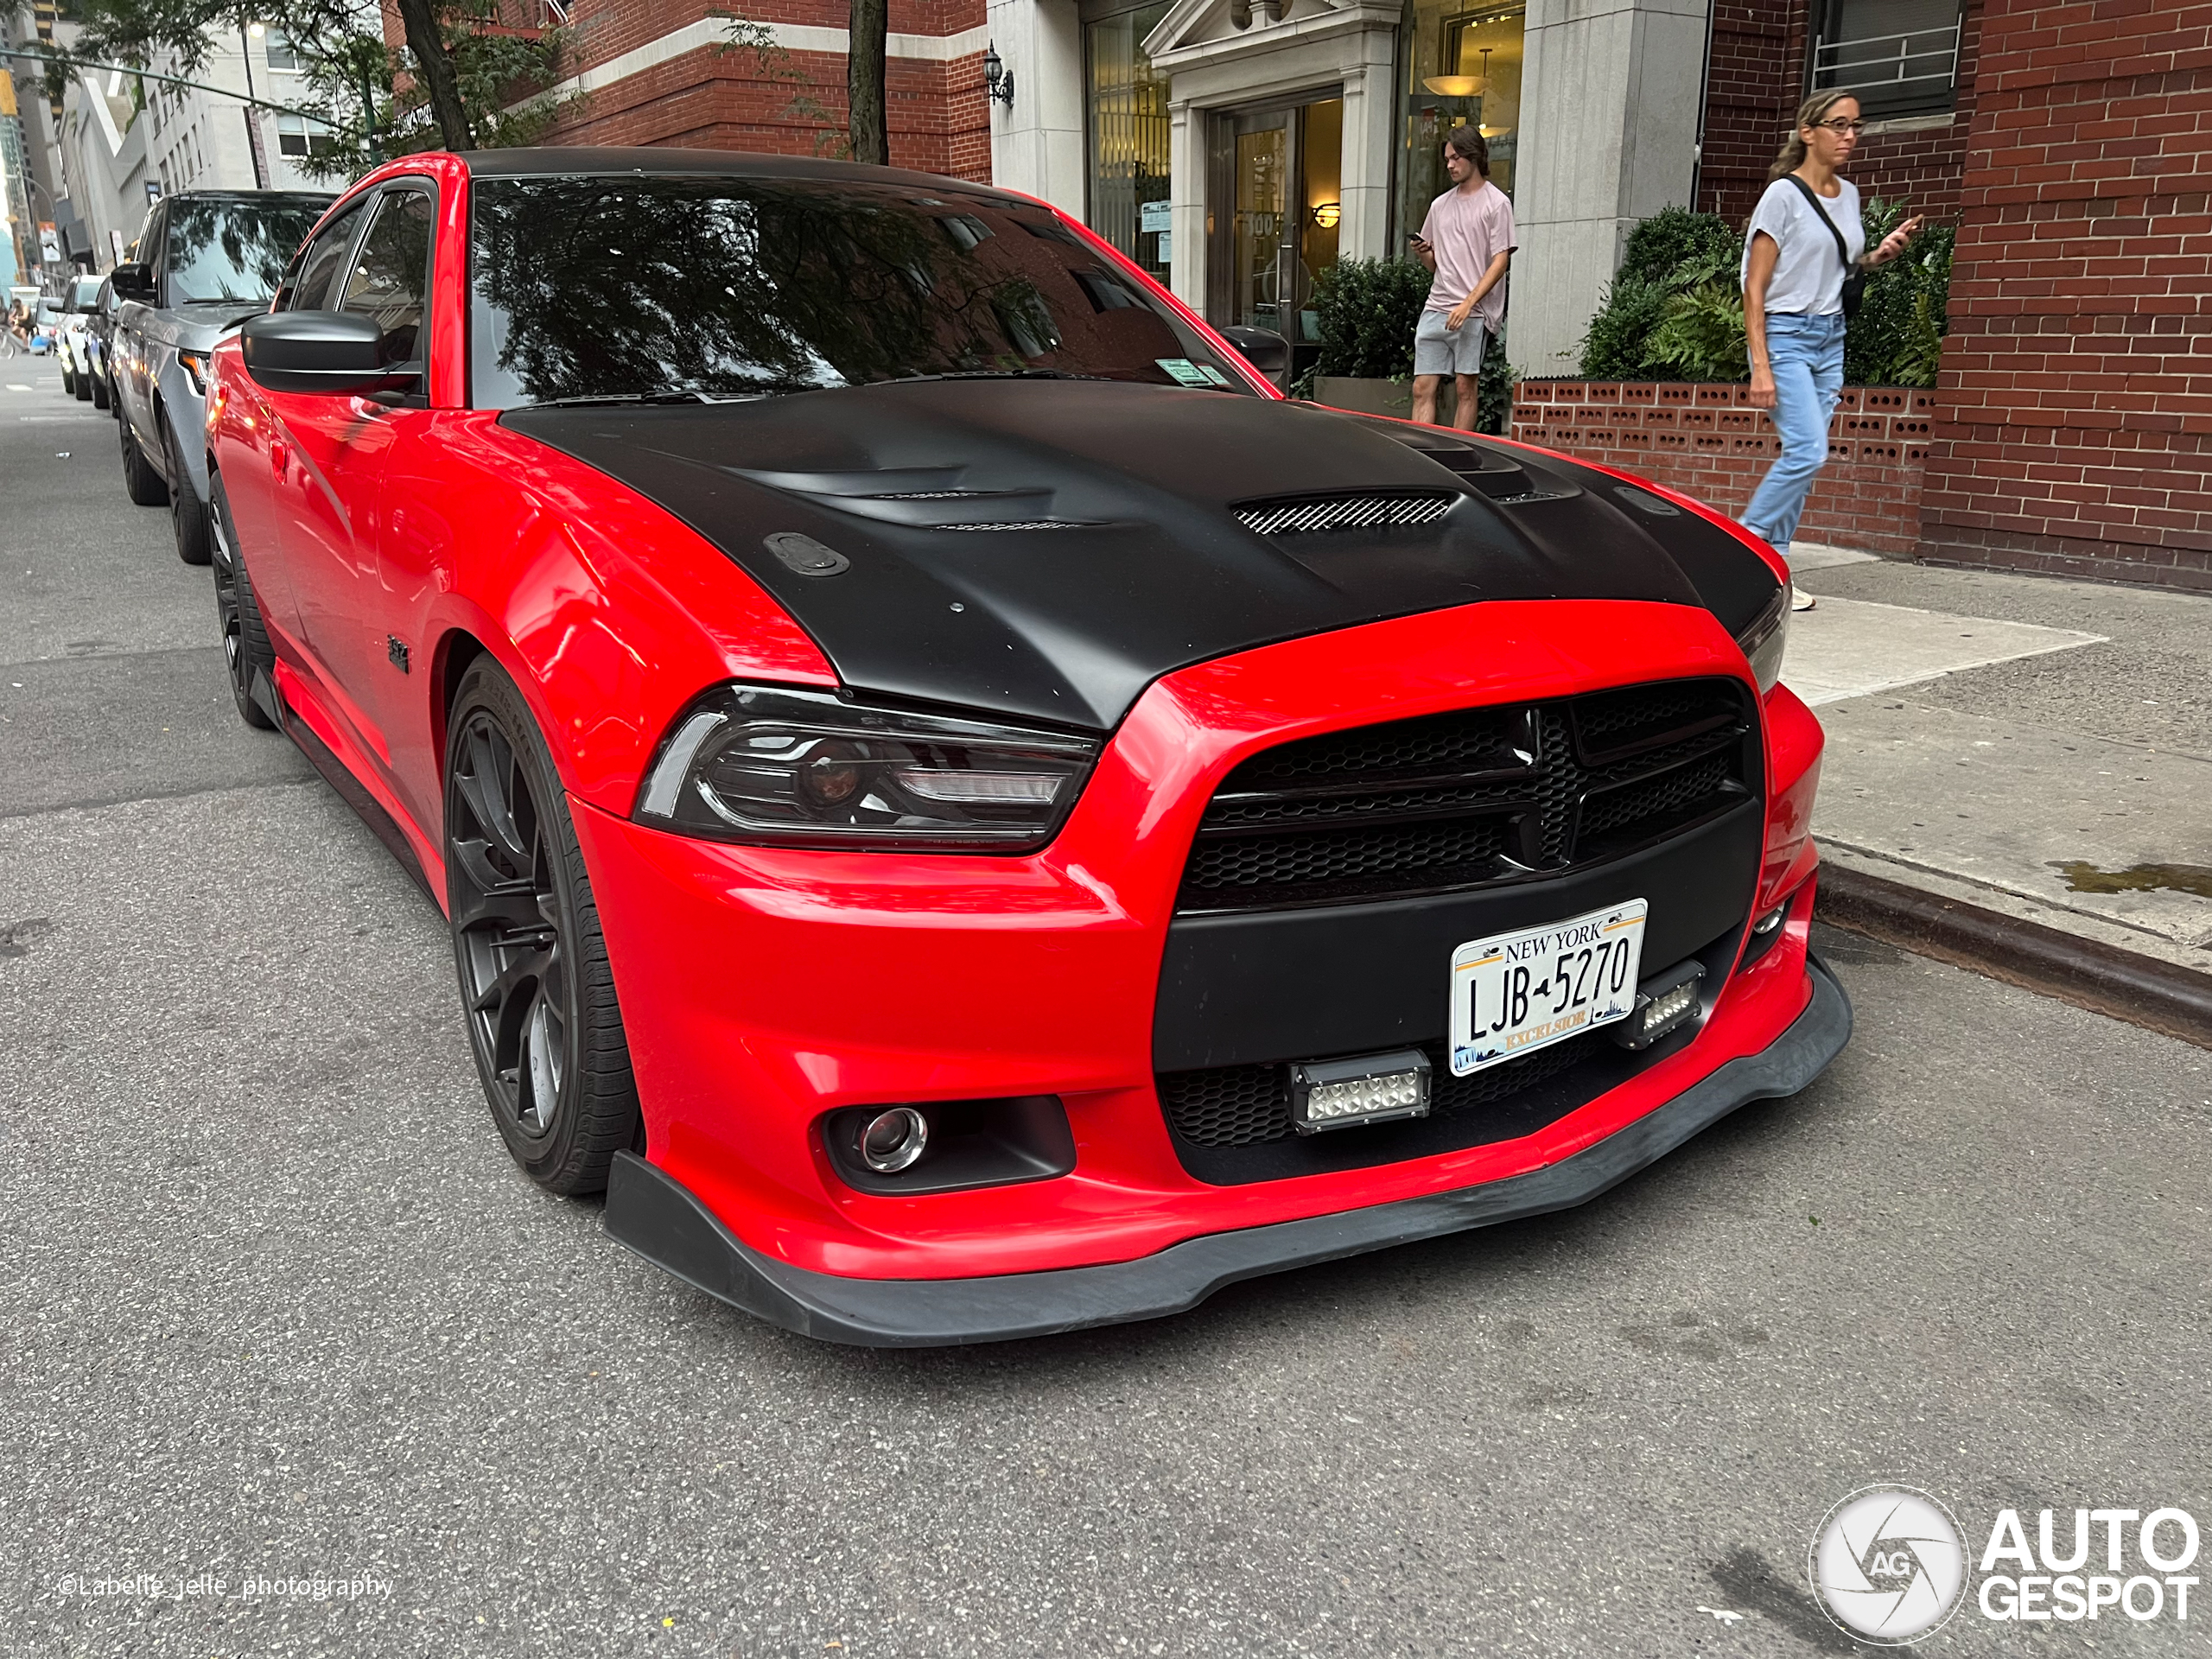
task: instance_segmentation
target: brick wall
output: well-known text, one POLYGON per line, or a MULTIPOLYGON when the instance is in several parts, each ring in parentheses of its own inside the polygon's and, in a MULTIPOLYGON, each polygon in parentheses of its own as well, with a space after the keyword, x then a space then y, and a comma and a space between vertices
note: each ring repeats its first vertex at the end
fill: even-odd
MULTIPOLYGON (((1695 206, 1739 224, 1747 219, 1766 183, 1768 173, 1802 98, 1811 47, 1808 0, 1716 0, 1707 91, 1706 136, 1695 206)), ((1942 220, 1955 219, 1974 105, 1974 89, 1983 0, 1969 0, 1962 20, 1958 93, 1954 116, 1939 126, 1909 124, 1865 136, 1847 172, 1865 197, 1907 201, 1917 211, 1942 220)))
POLYGON ((1944 402, 1925 486, 1923 557, 2212 589, 2212 375, 2205 368, 2212 345, 2212 4, 2182 0, 2080 0, 2063 5, 1991 0, 1976 74, 1978 105, 1961 194, 1962 222, 1942 380, 1944 402))
MULTIPOLYGON (((847 119, 847 64, 842 53, 772 52, 702 47, 597 89, 563 113, 542 143, 710 148, 806 155, 842 155, 847 119)), ((988 118, 980 52, 949 61, 892 56, 887 68, 887 114, 892 164, 988 182, 990 170, 988 118)), ((607 62, 705 16, 706 0, 626 0, 626 4, 580 11, 569 73, 607 62)), ((983 23, 984 0, 890 0, 891 32, 943 37, 983 23)), ((849 16, 843 0, 766 0, 742 10, 751 22, 843 29, 849 16)))
MULTIPOLYGON (((1531 379, 1519 382, 1513 413, 1514 439, 1637 474, 1734 516, 1739 515, 1779 450, 1779 438, 1765 412, 1750 407, 1745 385, 1531 379)), ((1800 524, 1799 538, 1910 558, 1919 537, 1923 475, 1936 394, 1906 388, 1847 387, 1830 429, 1830 461, 1819 478, 1800 524)))

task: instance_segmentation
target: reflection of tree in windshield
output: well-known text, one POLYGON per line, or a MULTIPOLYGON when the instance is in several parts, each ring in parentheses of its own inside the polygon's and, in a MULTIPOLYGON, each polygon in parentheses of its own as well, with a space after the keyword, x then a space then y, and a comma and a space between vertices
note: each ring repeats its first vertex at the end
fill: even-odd
POLYGON ((920 374, 1048 370, 1173 383, 1154 359, 1205 354, 1202 344, 1103 268, 1096 254, 982 203, 942 201, 886 187, 715 179, 614 177, 480 181, 475 188, 475 402, 492 406, 567 397, 693 390, 719 395, 855 385, 920 374), (1114 287, 1111 303, 1100 302, 1101 281, 1114 287))
POLYGON ((266 198, 234 200, 175 199, 169 207, 167 257, 171 303, 266 301, 273 296, 288 264, 328 203, 325 198, 266 198))

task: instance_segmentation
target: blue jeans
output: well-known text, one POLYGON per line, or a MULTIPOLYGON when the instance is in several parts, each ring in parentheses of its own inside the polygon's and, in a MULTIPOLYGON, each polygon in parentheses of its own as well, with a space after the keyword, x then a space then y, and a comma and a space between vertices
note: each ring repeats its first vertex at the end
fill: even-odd
POLYGON ((1765 321, 1770 361, 1777 397, 1771 416, 1783 438, 1782 454, 1768 472, 1743 514, 1743 525, 1786 554, 1814 483, 1828 454, 1830 423, 1842 385, 1846 322, 1840 314, 1770 314, 1765 321))

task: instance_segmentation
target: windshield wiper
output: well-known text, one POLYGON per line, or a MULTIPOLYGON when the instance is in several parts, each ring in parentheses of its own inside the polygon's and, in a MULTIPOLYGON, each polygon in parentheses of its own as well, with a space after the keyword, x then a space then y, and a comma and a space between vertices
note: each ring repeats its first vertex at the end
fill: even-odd
POLYGON ((976 370, 893 377, 881 384, 904 384, 914 382, 992 378, 1045 378, 1067 380, 1102 381, 1112 378, 1108 376, 1080 373, 1052 369, 1025 369, 1021 370, 976 370))
POLYGON ((651 392, 632 392, 575 396, 537 401, 523 406, 529 408, 541 408, 616 404, 666 404, 715 401, 705 394, 696 391, 671 391, 651 392))
POLYGON ((666 390, 651 392, 632 392, 585 395, 537 401, 519 407, 533 409, 620 404, 634 405, 660 405, 692 404, 714 405, 759 400, 791 392, 825 389, 808 383, 776 383, 754 391, 718 393, 696 390, 666 390))

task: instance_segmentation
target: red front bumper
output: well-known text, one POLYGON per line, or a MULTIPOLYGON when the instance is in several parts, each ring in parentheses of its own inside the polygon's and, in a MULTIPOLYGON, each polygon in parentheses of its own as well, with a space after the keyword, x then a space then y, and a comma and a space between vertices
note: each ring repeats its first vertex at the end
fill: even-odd
POLYGON ((863 1280, 969 1280, 1137 1261, 1189 1240, 1446 1193, 1557 1166, 1678 1098, 1730 1061, 1765 1052, 1808 1008, 1811 852, 1808 830, 1819 728, 1786 690, 1766 700, 1766 849, 1755 909, 1796 894, 1781 943, 1726 983, 1694 1042, 1535 1134, 1405 1162, 1226 1187, 1195 1179, 1179 1160, 1153 1085, 1154 1005, 1176 890, 1198 821, 1217 781, 1246 754, 1297 737, 1508 699, 1540 700, 1654 679, 1745 673, 1741 655, 1708 614, 1676 606, 1582 601, 1480 605, 1272 645, 1180 671, 1153 685, 1122 723, 1059 837, 1042 854, 1021 858, 850 854, 736 847, 685 839, 575 804, 644 1103, 652 1164, 696 1197, 747 1253, 797 1270, 863 1280), (825 1112, 846 1106, 1043 1094, 1064 1100, 1077 1148, 1075 1171, 1057 1179, 912 1198, 857 1192, 832 1169, 816 1127, 825 1112))

